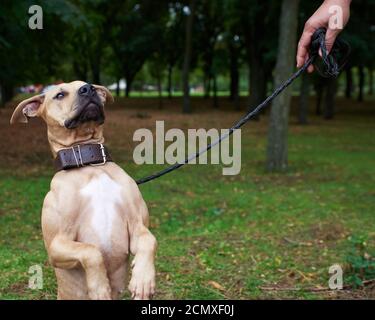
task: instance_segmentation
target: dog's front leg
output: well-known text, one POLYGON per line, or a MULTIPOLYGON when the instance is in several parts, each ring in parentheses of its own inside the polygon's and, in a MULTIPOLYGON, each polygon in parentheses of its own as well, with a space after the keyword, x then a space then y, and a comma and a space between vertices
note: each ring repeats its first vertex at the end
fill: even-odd
POLYGON ((155 269, 154 262, 157 244, 155 237, 151 233, 143 224, 139 225, 131 236, 130 246, 131 252, 135 256, 132 262, 132 276, 129 285, 129 289, 132 295, 132 298, 146 300, 150 299, 154 295, 155 287, 155 269))
POLYGON ((52 265, 57 268, 70 269, 80 266, 85 270, 89 298, 95 300, 107 300, 111 299, 111 291, 107 274, 102 254, 94 245, 73 241, 63 235, 57 235, 52 241, 49 247, 49 254, 52 265))

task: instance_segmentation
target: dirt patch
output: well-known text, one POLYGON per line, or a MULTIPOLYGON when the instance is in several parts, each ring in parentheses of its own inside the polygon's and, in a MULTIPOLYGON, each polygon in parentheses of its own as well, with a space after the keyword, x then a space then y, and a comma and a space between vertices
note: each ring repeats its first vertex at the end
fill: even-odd
POLYGON ((321 222, 311 227, 310 230, 312 237, 318 240, 329 241, 334 241, 346 238, 347 237, 349 233, 339 221, 330 221, 326 222, 321 222))
POLYGON ((10 293, 22 296, 23 294, 24 296, 25 292, 28 288, 28 283, 23 281, 14 283, 11 285, 6 289, 7 293, 10 293))
MULTIPOLYGON (((164 99, 162 109, 158 108, 158 98, 133 98, 127 99, 123 98, 117 99, 115 103, 106 107, 106 118, 105 132, 106 142, 116 161, 132 161, 132 152, 136 144, 133 140, 133 133, 140 128, 147 128, 155 132, 155 120, 165 120, 165 130, 172 128, 180 128, 184 130, 191 128, 228 128, 236 122, 245 112, 247 108, 247 97, 242 97, 240 102, 241 110, 235 110, 232 102, 227 97, 221 97, 219 101, 220 109, 211 108, 211 100, 200 98, 192 98, 193 114, 182 114, 182 98, 164 99)), ((4 109, 0 109, 0 150, 2 150, 2 160, 0 164, 0 169, 9 169, 27 173, 31 171, 42 171, 46 168, 52 168, 52 161, 46 134, 46 127, 41 119, 31 119, 27 125, 10 125, 9 120, 17 102, 12 102, 4 109)), ((374 111, 371 101, 353 106, 353 101, 340 100, 340 119, 335 119, 335 125, 345 125, 348 120, 344 117, 351 117, 351 123, 354 116, 351 111, 355 107, 356 111, 355 115, 360 117, 374 111)), ((243 128, 243 135, 254 136, 253 140, 265 139, 268 125, 268 110, 260 116, 260 121, 254 121, 243 128)), ((302 132, 312 134, 320 130, 325 120, 315 117, 310 117, 310 126, 295 125, 292 120, 290 128, 292 134, 302 132)), ((296 110, 298 99, 293 98, 292 110, 296 110)), ((290 177, 290 183, 293 183, 301 177, 290 177)), ((281 180, 285 184, 285 177, 281 180)))

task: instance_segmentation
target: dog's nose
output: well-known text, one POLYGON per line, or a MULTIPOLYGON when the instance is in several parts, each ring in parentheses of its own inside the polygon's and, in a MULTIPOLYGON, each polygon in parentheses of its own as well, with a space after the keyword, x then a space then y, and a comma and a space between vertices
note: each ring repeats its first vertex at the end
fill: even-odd
POLYGON ((86 84, 79 88, 78 93, 81 96, 92 96, 95 92, 95 87, 89 84, 86 84))

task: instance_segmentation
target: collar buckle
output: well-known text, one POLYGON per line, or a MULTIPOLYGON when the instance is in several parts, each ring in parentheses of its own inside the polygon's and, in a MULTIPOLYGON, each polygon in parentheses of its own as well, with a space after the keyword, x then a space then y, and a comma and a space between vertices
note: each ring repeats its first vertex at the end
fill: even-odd
POLYGON ((89 165, 94 166, 100 166, 106 164, 107 160, 107 155, 106 155, 104 146, 101 142, 99 145, 100 145, 100 149, 103 160, 101 163, 91 164, 89 165))

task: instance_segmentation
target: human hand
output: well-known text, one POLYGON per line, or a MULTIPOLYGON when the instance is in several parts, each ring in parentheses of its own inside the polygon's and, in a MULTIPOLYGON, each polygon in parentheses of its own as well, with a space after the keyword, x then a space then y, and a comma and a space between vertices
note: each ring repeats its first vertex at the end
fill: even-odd
MULTIPOLYGON (((326 45, 328 54, 332 48, 336 38, 348 22, 350 15, 350 6, 351 0, 325 0, 315 13, 311 16, 305 24, 302 35, 298 44, 297 57, 296 56, 298 69, 309 59, 309 47, 311 42, 311 38, 314 32, 319 28, 323 27, 327 29, 326 36, 326 45), (338 7, 342 8, 340 11, 338 7)), ((314 66, 310 65, 307 72, 312 72, 314 66)))

